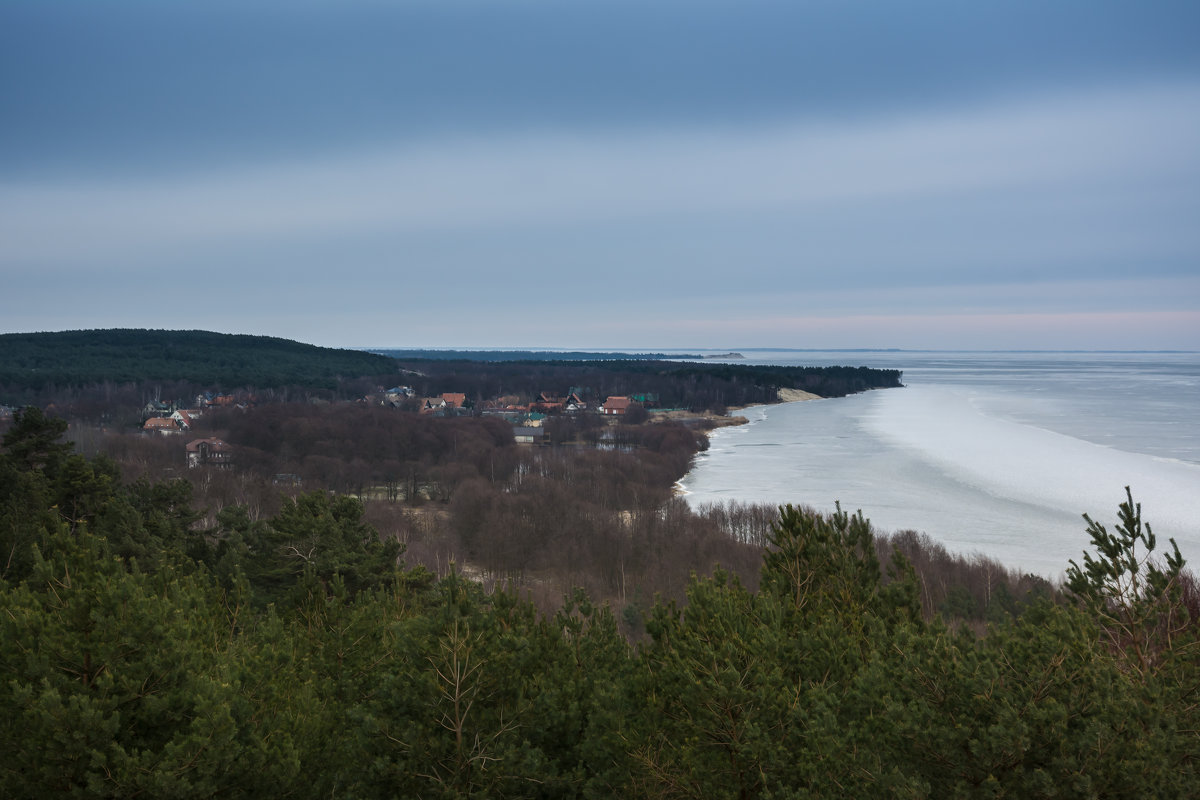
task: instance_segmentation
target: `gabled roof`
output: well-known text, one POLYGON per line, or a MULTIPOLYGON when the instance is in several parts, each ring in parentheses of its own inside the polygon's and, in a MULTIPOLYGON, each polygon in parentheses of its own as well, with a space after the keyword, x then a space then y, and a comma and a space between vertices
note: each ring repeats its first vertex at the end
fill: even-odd
POLYGON ((609 396, 602 407, 607 410, 626 410, 632 402, 629 397, 623 396, 609 396))
POLYGON ((207 445, 210 451, 216 452, 227 451, 232 447, 219 438, 205 438, 191 441, 186 444, 186 450, 189 452, 197 452, 202 445, 207 445))
POLYGON ((441 397, 444 401, 446 406, 453 408, 461 408, 465 402, 467 396, 463 393, 443 393, 441 397))

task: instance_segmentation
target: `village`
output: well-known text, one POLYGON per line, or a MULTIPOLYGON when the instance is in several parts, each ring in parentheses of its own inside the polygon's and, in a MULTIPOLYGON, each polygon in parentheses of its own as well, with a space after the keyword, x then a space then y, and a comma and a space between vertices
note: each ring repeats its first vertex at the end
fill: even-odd
MULTIPOLYGON (((419 396, 410 386, 397 386, 365 395, 353 402, 439 418, 478 416, 503 419, 511 425, 514 443, 522 445, 542 445, 548 443, 544 422, 553 417, 591 415, 611 424, 622 422, 637 424, 650 420, 652 414, 693 425, 701 415, 692 415, 681 409, 658 409, 658 396, 652 393, 606 396, 602 402, 584 387, 572 387, 562 396, 545 390, 532 399, 510 394, 476 402, 461 392, 447 392, 434 396, 419 396)), ((157 400, 147 403, 143 410, 142 432, 147 435, 182 436, 189 434, 206 413, 218 409, 249 409, 259 402, 255 395, 206 391, 196 396, 189 408, 180 408, 179 404, 157 400)), ((228 468, 234 464, 234 448, 222 439, 207 437, 189 440, 186 444, 188 468, 205 467, 228 468)))

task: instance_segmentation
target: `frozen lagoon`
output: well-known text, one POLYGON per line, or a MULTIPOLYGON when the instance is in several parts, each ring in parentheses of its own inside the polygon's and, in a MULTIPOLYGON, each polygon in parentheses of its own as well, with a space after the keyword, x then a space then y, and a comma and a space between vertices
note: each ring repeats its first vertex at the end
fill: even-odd
MULTIPOLYGON (((862 510, 879 530, 921 530, 956 553, 980 553, 1025 571, 1058 578, 1089 544, 1082 513, 1111 526, 1128 484, 1163 547, 1174 536, 1185 557, 1200 563, 1200 464, 1191 459, 1200 449, 1200 356, 1056 355, 906 354, 888 352, 848 360, 843 354, 823 354, 821 358, 905 369, 906 388, 874 391, 849 397, 751 408, 743 412, 751 424, 713 431, 710 448, 681 482, 691 505, 727 500, 778 505, 792 502, 831 511, 836 500, 848 511, 862 510)), ((809 354, 792 354, 787 363, 822 363, 809 354)))

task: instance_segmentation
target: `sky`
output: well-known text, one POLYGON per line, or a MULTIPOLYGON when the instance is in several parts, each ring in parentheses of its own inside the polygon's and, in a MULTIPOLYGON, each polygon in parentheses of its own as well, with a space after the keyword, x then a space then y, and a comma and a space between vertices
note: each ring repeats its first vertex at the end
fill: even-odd
POLYGON ((0 333, 122 327, 209 330, 277 336, 332 347, 535 347, 581 349, 823 348, 1200 350, 1200 2, 1090 0, 909 0, 656 0, 289 0, 174 2, 4 0, 0 13, 0 333))

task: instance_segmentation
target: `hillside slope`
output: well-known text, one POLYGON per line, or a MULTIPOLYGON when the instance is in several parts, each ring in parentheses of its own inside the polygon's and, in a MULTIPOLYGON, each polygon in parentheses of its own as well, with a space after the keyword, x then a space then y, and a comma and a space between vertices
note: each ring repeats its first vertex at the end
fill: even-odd
POLYGON ((359 351, 324 348, 281 338, 188 330, 106 329, 0 335, 0 384, 10 389, 42 389, 50 385, 84 385, 103 382, 168 381, 188 381, 203 384, 248 386, 263 388, 282 386, 328 386, 337 379, 395 373, 395 361, 384 356, 359 351))

